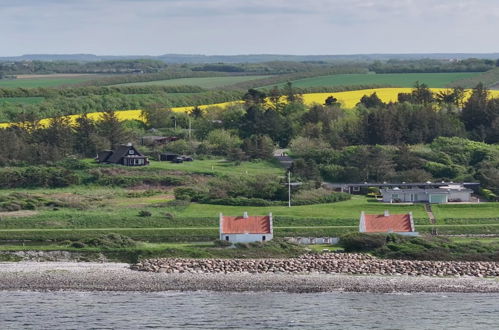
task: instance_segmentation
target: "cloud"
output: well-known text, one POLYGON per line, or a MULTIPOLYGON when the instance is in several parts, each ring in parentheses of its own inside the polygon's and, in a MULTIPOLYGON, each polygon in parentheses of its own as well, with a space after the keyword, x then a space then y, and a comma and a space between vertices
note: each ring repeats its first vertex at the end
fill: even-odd
POLYGON ((499 30, 499 1, 490 0, 300 0, 0 0, 0 44, 5 45, 0 52, 0 56, 27 53, 56 52, 88 52, 102 54, 158 54, 172 52, 223 54, 228 53, 279 53, 312 54, 316 53, 429 52, 465 51, 478 52, 497 51, 492 41, 495 37, 494 32, 499 30))

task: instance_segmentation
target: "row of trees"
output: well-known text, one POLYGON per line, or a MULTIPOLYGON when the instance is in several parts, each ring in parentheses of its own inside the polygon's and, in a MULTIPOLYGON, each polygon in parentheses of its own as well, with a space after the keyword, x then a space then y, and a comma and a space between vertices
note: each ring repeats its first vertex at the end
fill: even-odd
POLYGON ((39 74, 62 73, 129 73, 134 72, 147 73, 158 72, 167 68, 167 64, 161 61, 153 60, 139 59, 137 60, 115 60, 101 61, 83 62, 61 61, 29 61, 7 62, 0 62, 0 72, 6 75, 25 74, 39 74))

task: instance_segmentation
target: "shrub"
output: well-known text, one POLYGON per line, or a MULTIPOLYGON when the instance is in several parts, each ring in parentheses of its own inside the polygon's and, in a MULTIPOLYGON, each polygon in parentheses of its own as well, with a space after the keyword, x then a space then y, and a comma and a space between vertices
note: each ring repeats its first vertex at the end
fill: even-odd
POLYGON ((360 251, 370 251, 382 247, 386 244, 387 240, 387 235, 383 234, 373 234, 355 233, 351 233, 345 235, 340 238, 340 244, 347 252, 360 251))
POLYGON ((219 247, 227 247, 232 245, 232 243, 228 241, 224 240, 220 240, 218 239, 213 242, 214 244, 214 246, 219 247))
POLYGON ((138 215, 141 217, 148 217, 152 216, 152 213, 149 211, 145 210, 141 210, 138 215))
POLYGON ((104 235, 97 238, 90 239, 83 242, 89 246, 103 248, 120 248, 133 247, 137 245, 137 242, 130 238, 130 237, 114 233, 109 233, 111 234, 104 235))

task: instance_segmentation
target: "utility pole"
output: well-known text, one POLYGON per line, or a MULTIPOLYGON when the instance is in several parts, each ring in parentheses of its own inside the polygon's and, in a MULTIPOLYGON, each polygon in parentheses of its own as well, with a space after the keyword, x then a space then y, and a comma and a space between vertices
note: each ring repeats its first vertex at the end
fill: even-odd
POLYGON ((288 207, 291 207, 291 175, 289 170, 288 173, 288 207))
POLYGON ((191 140, 191 119, 189 116, 189 127, 188 131, 189 143, 191 140))

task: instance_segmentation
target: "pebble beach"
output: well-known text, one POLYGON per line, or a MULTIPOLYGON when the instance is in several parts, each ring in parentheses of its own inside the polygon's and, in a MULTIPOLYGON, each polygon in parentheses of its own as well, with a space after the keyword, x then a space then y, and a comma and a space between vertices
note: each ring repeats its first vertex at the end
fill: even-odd
POLYGON ((497 277, 489 278, 481 278, 469 276, 453 277, 410 276, 404 275, 391 276, 381 275, 356 275, 313 273, 305 274, 277 273, 257 273, 239 272, 229 273, 149 272, 132 270, 129 264, 121 263, 38 262, 20 262, 10 263, 0 263, 0 290, 56 291, 61 290, 84 291, 140 291, 144 292, 177 291, 193 291, 204 290, 224 292, 267 291, 296 293, 325 292, 371 292, 375 293, 416 292, 499 293, 499 281, 497 277))

